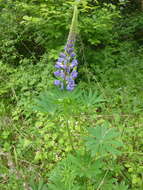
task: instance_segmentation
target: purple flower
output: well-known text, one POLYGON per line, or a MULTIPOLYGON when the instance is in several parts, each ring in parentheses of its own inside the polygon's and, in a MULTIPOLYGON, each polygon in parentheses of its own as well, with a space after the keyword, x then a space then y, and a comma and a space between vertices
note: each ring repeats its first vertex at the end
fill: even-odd
POLYGON ((60 72, 61 79, 62 77, 64 79, 65 78, 65 74, 63 70, 60 72))
POLYGON ((78 64, 78 61, 75 59, 71 62, 76 65, 78 64))
POLYGON ((63 64, 59 62, 57 62, 55 66, 55 68, 58 68, 59 69, 63 67, 63 64))
POLYGON ((73 68, 77 66, 78 64, 77 60, 75 58, 71 63, 70 67, 73 68))
POLYGON ((67 43, 67 48, 71 48, 75 45, 74 44, 70 43, 68 45, 67 43))
POLYGON ((64 69, 68 68, 67 67, 65 64, 61 67, 64 69))
POLYGON ((64 60, 64 58, 60 58, 62 57, 58 58, 58 62, 62 63, 64 60))
POLYGON ((60 76, 61 72, 62 71, 58 70, 54 72, 54 74, 56 77, 60 76))
POLYGON ((66 89, 70 91, 72 91, 74 88, 75 87, 75 83, 73 79, 71 78, 70 77, 68 81, 67 88, 66 89))
POLYGON ((73 52, 74 50, 74 48, 70 48, 68 49, 67 50, 67 51, 69 54, 73 52))
POLYGON ((70 86, 68 85, 66 89, 69 91, 72 91, 74 88, 74 86, 70 86))
POLYGON ((70 79, 68 84, 71 86, 75 86, 75 83, 73 79, 70 79))
POLYGON ((61 84, 60 80, 55 80, 54 83, 57 87, 58 86, 61 84))
POLYGON ((55 66, 55 68, 62 69, 66 69, 67 68, 66 64, 63 64, 59 62, 57 62, 55 66))
POLYGON ((76 78, 78 74, 79 73, 75 70, 71 72, 71 76, 72 78, 76 78))
POLYGON ((76 55, 73 51, 71 54, 71 57, 75 57, 76 55))
POLYGON ((65 58, 66 56, 66 54, 61 52, 60 55, 61 58, 65 58))

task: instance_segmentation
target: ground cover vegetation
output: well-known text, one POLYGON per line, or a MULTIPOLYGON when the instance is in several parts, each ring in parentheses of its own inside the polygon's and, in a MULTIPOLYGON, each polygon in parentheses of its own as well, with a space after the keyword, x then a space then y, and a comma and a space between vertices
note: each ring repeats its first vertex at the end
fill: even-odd
POLYGON ((101 1, 83 0, 79 1, 51 0, 43 0, 39 1, 33 0, 0 0, 0 106, 0 189, 5 190, 115 190, 143 190, 143 184, 143 114, 143 34, 143 22, 142 1, 101 1), (72 34, 72 39, 68 37, 72 19, 75 2, 79 11, 76 27, 76 39, 72 34), (67 78, 64 75, 66 67, 61 68, 61 63, 67 57, 73 58, 68 68, 72 65, 72 70, 66 72, 67 78), (62 86, 62 75, 65 80, 67 90, 61 90, 57 88, 62 86), (74 40, 65 49, 66 53, 63 51, 67 40, 74 40))

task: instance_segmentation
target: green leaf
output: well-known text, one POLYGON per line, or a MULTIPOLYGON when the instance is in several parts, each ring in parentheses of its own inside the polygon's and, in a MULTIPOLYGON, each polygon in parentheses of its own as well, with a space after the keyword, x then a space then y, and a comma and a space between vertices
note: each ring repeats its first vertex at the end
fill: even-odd
POLYGON ((82 104, 88 107, 90 107, 96 104, 98 104, 105 101, 101 96, 99 96, 97 92, 93 91, 90 89, 89 91, 85 91, 83 92, 81 98, 80 96, 81 100, 80 100, 82 104))
POLYGON ((94 128, 90 128, 88 129, 89 135, 88 137, 84 137, 84 138, 86 141, 86 146, 89 151, 90 151, 92 156, 98 155, 102 156, 111 153, 109 154, 116 155, 120 153, 121 152, 117 149, 122 146, 123 146, 122 142, 117 140, 117 138, 120 134, 113 128, 110 128, 105 125, 101 125, 103 126, 97 126, 94 128))

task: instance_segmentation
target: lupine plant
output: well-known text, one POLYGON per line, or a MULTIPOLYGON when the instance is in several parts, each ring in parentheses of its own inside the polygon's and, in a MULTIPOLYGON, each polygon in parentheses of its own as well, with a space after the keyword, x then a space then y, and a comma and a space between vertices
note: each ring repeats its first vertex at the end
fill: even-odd
POLYGON ((123 183, 118 183, 117 179, 112 178, 113 173, 111 169, 115 166, 117 156, 121 154, 121 150, 120 152, 119 149, 122 145, 121 141, 117 140, 120 135, 114 128, 110 128, 108 124, 102 125, 95 128, 87 128, 84 133, 84 137, 82 137, 82 131, 79 135, 82 146, 78 148, 78 149, 74 147, 74 134, 71 133, 70 126, 70 119, 75 117, 80 117, 81 113, 85 114, 94 108, 105 101, 105 100, 100 97, 98 93, 90 89, 90 90, 85 91, 77 87, 74 89, 76 85, 75 80, 78 74, 77 69, 78 62, 76 58, 75 47, 75 43, 77 31, 77 15, 78 17, 77 3, 74 8, 74 12, 71 26, 69 34, 66 45, 63 52, 61 52, 55 66, 57 70, 53 73, 57 79, 54 82, 55 85, 59 87, 59 88, 41 95, 37 101, 37 110, 46 112, 53 117, 59 118, 59 116, 63 118, 65 125, 65 129, 67 132, 72 151, 70 155, 57 166, 51 173, 49 177, 50 182, 48 185, 48 190, 96 190, 108 190, 115 189, 126 190, 129 188, 123 183), (109 157, 112 160, 109 163, 109 157))
POLYGON ((73 16, 69 34, 68 37, 67 42, 64 53, 60 53, 60 56, 55 66, 57 69, 54 73, 54 75, 59 79, 54 81, 56 87, 55 89, 45 93, 41 94, 38 100, 36 100, 36 105, 37 103, 36 109, 43 112, 47 112, 54 117, 58 117, 60 114, 64 119, 67 133, 69 138, 69 142, 74 153, 76 152, 74 146, 73 140, 69 124, 69 120, 80 115, 82 112, 84 113, 90 110, 93 105, 99 106, 97 105, 104 101, 98 94, 98 93, 93 92, 90 88, 87 92, 80 88, 80 86, 76 87, 76 89, 74 89, 76 85, 75 84, 75 79, 78 75, 77 71, 77 67, 78 63, 77 61, 74 47, 76 38, 77 30, 77 23, 78 11, 77 6, 79 2, 80 1, 76 1, 75 3, 73 16), (59 87, 61 88, 57 88, 57 86, 59 87))
POLYGON ((76 0, 74 7, 73 17, 66 45, 65 44, 64 52, 61 52, 59 57, 55 65, 56 70, 57 69, 54 73, 55 77, 57 78, 54 82, 54 84, 60 88, 58 92, 56 91, 46 94, 46 97, 42 95, 40 102, 37 103, 41 106, 43 111, 43 108, 49 112, 49 108, 51 108, 52 113, 53 112, 61 110, 62 114, 64 112, 63 118, 64 117, 66 121, 66 127, 69 138, 70 143, 73 151, 75 152, 72 137, 69 126, 69 117, 73 112, 71 110, 72 105, 71 102, 73 103, 81 93, 79 91, 77 92, 71 93, 74 89, 76 85, 75 80, 78 74, 77 69, 78 62, 76 58, 75 48, 75 44, 77 31, 78 8, 77 8, 79 1, 80 0, 76 0), (71 91, 69 93, 65 92, 67 91, 71 91), (45 102, 46 98, 47 100, 45 105, 45 102), (69 111, 67 110, 70 110, 70 114, 68 113, 69 111), (70 104, 70 109, 69 107, 70 104))

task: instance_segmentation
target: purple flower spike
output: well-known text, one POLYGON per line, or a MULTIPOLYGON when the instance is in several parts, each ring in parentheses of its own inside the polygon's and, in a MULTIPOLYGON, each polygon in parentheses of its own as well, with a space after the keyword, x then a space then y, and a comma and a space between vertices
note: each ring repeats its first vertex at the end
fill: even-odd
POLYGON ((61 89, 65 89, 69 91, 71 91, 75 88, 76 84, 75 85, 75 80, 78 75, 78 71, 77 73, 76 68, 78 64, 78 62, 75 57, 76 57, 76 54, 74 52, 74 45, 75 39, 72 39, 68 41, 64 49, 65 51, 60 53, 60 55, 57 62, 56 63, 55 68, 57 68, 57 71, 54 72, 55 77, 59 80, 55 80, 55 82, 54 82, 56 86, 60 86, 61 89))
POLYGON ((57 87, 58 86, 61 84, 60 80, 55 80, 54 83, 57 87))

